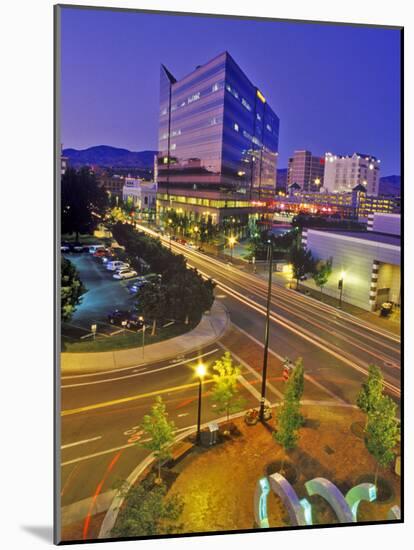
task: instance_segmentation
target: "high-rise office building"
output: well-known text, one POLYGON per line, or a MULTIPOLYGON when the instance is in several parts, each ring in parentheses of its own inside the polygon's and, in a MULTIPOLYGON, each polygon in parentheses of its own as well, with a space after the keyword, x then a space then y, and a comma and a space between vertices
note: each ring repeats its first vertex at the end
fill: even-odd
POLYGON ((323 186, 324 174, 324 157, 313 156, 311 152, 306 150, 296 150, 292 158, 291 156, 288 161, 288 169, 287 180, 288 187, 295 183, 304 191, 318 191, 323 186))
POLYGON ((349 156, 341 156, 330 153, 326 153, 325 158, 324 187, 330 192, 349 192, 357 185, 363 185, 366 189, 368 195, 378 195, 379 184, 380 160, 371 155, 359 153, 355 153, 349 156))
POLYGON ((159 191, 161 199, 167 196, 171 204, 178 196, 183 197, 179 204, 185 204, 185 198, 193 197, 192 205, 209 206, 208 200, 232 199, 232 206, 239 204, 246 206, 246 202, 274 196, 275 191, 278 148, 279 120, 258 88, 252 84, 228 52, 224 52, 180 80, 176 80, 166 67, 161 66, 158 172, 159 191))

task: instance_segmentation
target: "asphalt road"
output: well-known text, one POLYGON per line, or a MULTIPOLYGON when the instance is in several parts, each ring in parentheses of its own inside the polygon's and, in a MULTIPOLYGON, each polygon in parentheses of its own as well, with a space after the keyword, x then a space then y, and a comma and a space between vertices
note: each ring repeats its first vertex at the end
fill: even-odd
MULTIPOLYGON (((175 422, 178 432, 196 424, 198 383, 194 376, 194 368, 200 358, 209 366, 228 349, 242 366, 242 376, 239 381, 246 408, 259 405, 266 296, 266 281, 173 242, 171 248, 187 257, 189 264, 217 282, 216 295, 228 308, 233 327, 217 344, 175 360, 96 375, 63 377, 62 381, 61 456, 62 469, 61 506, 74 508, 84 499, 95 500, 97 491, 101 494, 110 491, 116 479, 124 479, 149 452, 135 444, 142 439, 139 425, 158 394, 162 395, 171 419, 175 422)), ((303 357, 306 376, 304 399, 309 402, 324 402, 345 408, 353 405, 369 364, 375 363, 381 366, 385 375, 388 392, 399 402, 400 386, 400 343, 397 337, 324 304, 275 285, 272 293, 267 397, 271 403, 278 403, 283 392, 282 363, 284 357, 303 357)), ((128 299, 126 290, 91 259, 80 256, 75 259, 82 270, 84 261, 91 265, 82 277, 88 287, 92 283, 91 292, 77 312, 79 320, 88 319, 91 311, 97 316, 109 310, 100 304, 101 296, 113 303, 128 299), (99 292, 105 284, 105 292, 99 292)), ((221 417, 209 398, 210 380, 208 375, 203 388, 202 423, 221 417)))

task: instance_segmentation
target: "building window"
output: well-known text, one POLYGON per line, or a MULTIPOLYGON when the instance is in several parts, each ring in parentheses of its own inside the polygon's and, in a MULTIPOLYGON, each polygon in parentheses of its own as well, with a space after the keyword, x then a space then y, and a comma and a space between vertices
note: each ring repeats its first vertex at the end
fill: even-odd
POLYGON ((176 148, 176 144, 174 143, 172 144, 171 145, 171 150, 175 150, 176 148))
POLYGON ((272 132, 272 127, 268 124, 266 124, 266 127, 269 132, 272 132))
POLYGON ((212 88, 212 92, 215 92, 219 90, 219 85, 220 84, 217 83, 213 84, 212 88))
POLYGON ((198 92, 192 95, 193 96, 188 97, 188 104, 192 103, 192 102, 200 99, 200 92, 198 92))
POLYGON ((241 99, 243 100, 241 100, 244 107, 249 111, 251 111, 251 107, 249 103, 243 98, 241 99))
POLYGON ((239 125, 236 123, 234 123, 233 127, 235 131, 237 131, 238 133, 239 129, 239 125))
POLYGON ((261 121, 261 117, 259 113, 256 113, 257 120, 261 121))

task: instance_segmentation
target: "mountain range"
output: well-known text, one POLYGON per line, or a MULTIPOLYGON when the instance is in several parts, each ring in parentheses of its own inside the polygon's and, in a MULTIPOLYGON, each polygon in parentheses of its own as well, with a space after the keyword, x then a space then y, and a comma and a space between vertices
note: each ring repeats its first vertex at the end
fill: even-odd
POLYGON ((104 167, 130 168, 149 169, 153 169, 154 157, 158 152, 154 150, 148 150, 135 152, 127 149, 114 147, 105 145, 100 145, 81 150, 71 148, 63 149, 62 155, 69 159, 69 164, 76 168, 85 165, 96 165, 104 167))

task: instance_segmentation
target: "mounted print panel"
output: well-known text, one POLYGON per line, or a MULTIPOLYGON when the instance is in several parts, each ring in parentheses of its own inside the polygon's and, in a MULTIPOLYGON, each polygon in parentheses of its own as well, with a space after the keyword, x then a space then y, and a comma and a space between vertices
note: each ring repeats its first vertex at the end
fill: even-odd
POLYGON ((402 483, 401 241, 402 107, 402 27, 266 19, 242 17, 62 5, 55 7, 56 329, 55 542, 60 544, 165 537, 399 522, 403 520, 402 483))

